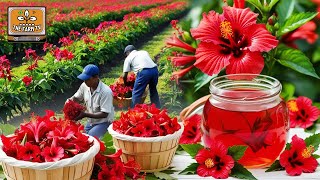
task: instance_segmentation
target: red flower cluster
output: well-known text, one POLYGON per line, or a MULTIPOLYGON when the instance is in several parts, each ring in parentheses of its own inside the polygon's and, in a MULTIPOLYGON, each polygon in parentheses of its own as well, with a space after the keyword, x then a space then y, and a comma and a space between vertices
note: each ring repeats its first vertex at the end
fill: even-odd
MULTIPOLYGON (((91 175, 91 179, 96 180, 94 179, 103 180, 109 180, 126 179, 126 177, 130 178, 131 179, 137 179, 142 177, 139 175, 140 169, 140 165, 133 160, 129 160, 128 162, 124 164, 121 160, 120 157, 122 153, 121 149, 114 154, 108 155, 104 155, 103 156, 102 151, 96 155, 95 159, 95 163, 92 176, 91 175)), ((104 146, 103 142, 102 145, 104 146)))
POLYGON ((88 136, 82 134, 83 128, 81 124, 71 121, 62 119, 57 120, 54 116, 54 112, 50 110, 46 110, 46 115, 42 117, 38 116, 32 116, 31 121, 20 125, 20 129, 17 129, 13 136, 7 137, 1 134, 1 139, 3 143, 3 150, 7 155, 20 160, 35 162, 51 162, 75 156, 75 155, 86 151, 92 146, 92 142, 88 141, 88 136))
POLYGON ((315 106, 312 106, 312 100, 306 97, 301 96, 296 99, 287 101, 287 105, 289 109, 290 122, 290 126, 291 128, 298 127, 307 128, 313 125, 314 121, 316 121, 319 117, 320 113, 319 109, 315 106))
POLYGON ((68 101, 64 106, 63 110, 65 119, 70 120, 74 120, 80 113, 80 112, 85 110, 86 108, 83 106, 74 101, 70 100, 68 100, 68 101))
POLYGON ((139 137, 148 137, 165 136, 169 134, 172 134, 177 131, 181 128, 176 118, 170 118, 166 110, 161 110, 155 107, 155 105, 137 104, 133 109, 129 109, 128 112, 124 113, 122 112, 119 120, 114 122, 113 123, 113 129, 118 132, 122 134, 139 137))
POLYGON ((201 140, 202 135, 200 126, 201 122, 201 115, 196 114, 184 120, 184 127, 185 127, 179 142, 181 144, 194 144, 200 142, 201 140))
POLYGON ((312 156, 314 151, 314 147, 311 145, 308 147, 306 147, 306 144, 303 139, 300 138, 296 135, 292 137, 292 139, 291 146, 289 150, 285 150, 280 156, 280 165, 285 168, 286 172, 291 176, 294 176, 301 175, 303 171, 305 173, 310 173, 315 172, 316 168, 317 168, 318 164, 317 160, 312 156))
POLYGON ((4 56, 0 56, 0 78, 7 79, 10 81, 11 81, 12 77, 11 79, 12 75, 11 77, 10 61, 6 58, 6 55, 2 55, 4 56))
POLYGON ((59 39, 59 44, 60 42, 62 46, 69 46, 73 44, 73 41, 70 37, 66 36, 68 37, 64 37, 59 39))
POLYGON ((53 51, 51 51, 52 55, 54 55, 54 57, 58 60, 56 61, 60 61, 64 59, 65 60, 71 60, 75 57, 74 56, 72 52, 67 50, 68 49, 60 50, 60 48, 57 48, 53 51))
POLYGON ((24 76, 22 80, 26 86, 29 86, 32 81, 32 76, 24 76))
POLYGON ((135 78, 136 78, 134 73, 129 73, 127 77, 127 85, 124 84, 124 82, 123 77, 119 77, 117 81, 114 84, 110 85, 111 91, 112 89, 113 95, 116 98, 124 99, 122 98, 128 98, 132 97, 132 92, 135 80, 135 78))
POLYGON ((233 158, 229 155, 227 155, 228 151, 227 147, 225 146, 220 142, 215 142, 209 149, 205 149, 205 148, 198 151, 198 153, 195 157, 195 159, 199 165, 197 169, 197 174, 200 176, 204 177, 211 176, 218 179, 223 179, 228 178, 229 174, 234 166, 234 162, 233 158))

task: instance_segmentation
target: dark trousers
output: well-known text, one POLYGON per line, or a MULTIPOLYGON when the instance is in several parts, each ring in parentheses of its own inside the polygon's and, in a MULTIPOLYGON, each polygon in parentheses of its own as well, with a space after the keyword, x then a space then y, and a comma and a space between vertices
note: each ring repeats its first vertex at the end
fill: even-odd
POLYGON ((132 95, 132 100, 131 107, 133 107, 137 104, 140 104, 142 96, 145 91, 147 85, 149 85, 150 97, 151 103, 154 103, 158 109, 159 107, 160 109, 160 102, 158 92, 156 87, 158 83, 158 77, 159 75, 157 67, 153 67, 155 68, 145 68, 137 73, 137 74, 133 90, 132 95))

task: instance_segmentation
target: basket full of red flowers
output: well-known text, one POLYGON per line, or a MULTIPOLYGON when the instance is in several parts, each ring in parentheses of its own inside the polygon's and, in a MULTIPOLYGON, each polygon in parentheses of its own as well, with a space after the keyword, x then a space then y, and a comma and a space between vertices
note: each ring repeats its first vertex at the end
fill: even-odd
POLYGON ((179 140, 183 131, 183 127, 178 123, 177 118, 171 118, 165 109, 161 110, 155 107, 155 105, 138 104, 133 108, 124 113, 122 113, 119 120, 113 122, 113 124, 109 126, 108 131, 112 135, 115 149, 122 149, 123 154, 121 156, 122 160, 126 162, 133 158, 141 167, 141 172, 152 172, 161 171, 168 168, 170 165, 179 143, 179 140))
POLYGON ((14 134, 7 136, 1 135, 0 148, 0 158, 6 178, 12 180, 38 179, 53 180, 74 179, 89 180, 92 173, 95 155, 100 151, 100 144, 95 138, 82 133, 83 129, 82 125, 73 121, 63 119, 54 117, 54 112, 47 110, 46 115, 42 117, 33 115, 30 121, 21 124, 19 129, 16 130, 14 134))
MULTIPOLYGON (((110 87, 113 93, 113 104, 118 107, 122 108, 123 107, 130 107, 130 106, 132 99, 132 92, 134 85, 134 84, 136 77, 134 73, 129 73, 127 77, 127 82, 126 86, 124 83, 123 77, 119 77, 115 83, 111 85, 110 86, 110 87)), ((145 100, 147 95, 147 92, 145 92, 142 97, 141 102, 142 104, 145 100)))

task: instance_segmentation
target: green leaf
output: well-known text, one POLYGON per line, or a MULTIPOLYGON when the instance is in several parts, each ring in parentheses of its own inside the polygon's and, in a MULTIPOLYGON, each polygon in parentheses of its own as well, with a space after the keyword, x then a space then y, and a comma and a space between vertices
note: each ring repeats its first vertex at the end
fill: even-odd
POLYGON ((291 144, 289 143, 287 143, 285 149, 285 150, 289 150, 291 148, 291 144))
POLYGON ((292 98, 295 92, 295 88, 294 84, 290 83, 282 83, 282 85, 283 89, 282 87, 281 97, 285 99, 285 101, 287 101, 292 98))
POLYGON ((311 155, 316 159, 320 158, 320 155, 315 154, 311 155))
POLYGON ((232 146, 228 148, 228 155, 232 156, 235 161, 239 161, 237 160, 241 159, 245 152, 248 147, 249 146, 236 145, 234 146, 232 146))
POLYGON ((261 0, 247 0, 247 2, 251 4, 257 8, 260 12, 262 12, 263 6, 260 1, 261 0))
POLYGON ((279 37, 298 28, 315 17, 318 14, 315 12, 300 12, 302 13, 292 15, 286 20, 283 26, 280 26, 277 36, 279 37))
POLYGON ((198 163, 193 163, 191 164, 186 168, 179 173, 181 175, 189 175, 196 174, 196 171, 199 165, 198 163))
POLYGON ((315 151, 317 151, 320 143, 320 133, 318 133, 313 135, 312 135, 305 139, 305 142, 307 147, 311 145, 313 146, 315 151))
POLYGON ((269 12, 271 10, 274 5, 278 2, 280 1, 278 0, 271 0, 271 1, 268 6, 269 12))
POLYGON ((195 86, 195 92, 199 90, 200 88, 204 86, 208 83, 215 77, 218 75, 214 75, 210 76, 204 73, 200 72, 196 74, 195 79, 195 83, 196 81, 194 88, 195 86))
POLYGON ((281 0, 278 4, 276 8, 276 11, 278 15, 279 23, 282 25, 285 21, 286 20, 290 17, 294 9, 295 1, 296 0, 281 0))
POLYGON ((167 169, 160 172, 168 174, 174 174, 175 172, 179 172, 177 170, 173 170, 174 167, 170 167, 167 169))
POLYGON ((309 127, 304 130, 307 134, 308 133, 314 134, 316 132, 317 128, 316 124, 314 123, 313 125, 309 127))
POLYGON ((280 164, 279 160, 276 160, 265 172, 279 171, 284 170, 284 169, 280 164))
POLYGON ((154 172, 154 174, 158 179, 169 180, 175 180, 178 178, 175 178, 165 173, 161 172, 154 172))
POLYGON ((106 152, 105 150, 104 154, 111 154, 115 153, 116 150, 115 149, 113 145, 113 143, 112 136, 107 132, 103 137, 102 140, 101 138, 102 143, 103 141, 106 147, 106 152))
POLYGON ((312 56, 312 62, 315 63, 319 62, 320 60, 320 47, 317 47, 312 56))
POLYGON ((252 173, 245 168, 240 164, 236 162, 235 163, 233 168, 232 168, 230 176, 241 179, 256 180, 257 180, 252 174, 252 173))
POLYGON ((199 150, 204 148, 202 145, 198 144, 181 144, 181 147, 193 158, 195 157, 199 150))
POLYGON ((319 79, 319 77, 316 73, 314 68, 308 57, 302 52, 299 50, 286 47, 282 46, 280 46, 277 51, 276 58, 278 58, 278 62, 284 66, 288 67, 294 70, 303 74, 311 76, 319 79))
POLYGON ((0 124, 0 134, 8 135, 13 134, 16 128, 15 126, 8 124, 0 124))

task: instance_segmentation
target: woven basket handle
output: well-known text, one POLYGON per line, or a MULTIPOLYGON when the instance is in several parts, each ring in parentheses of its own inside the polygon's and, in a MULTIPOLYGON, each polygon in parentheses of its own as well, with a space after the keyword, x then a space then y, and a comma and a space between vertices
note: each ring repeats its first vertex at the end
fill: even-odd
POLYGON ((203 97, 202 97, 194 102, 190 105, 184 109, 180 112, 180 120, 183 121, 195 110, 199 107, 205 104, 205 103, 211 95, 207 95, 203 97))

